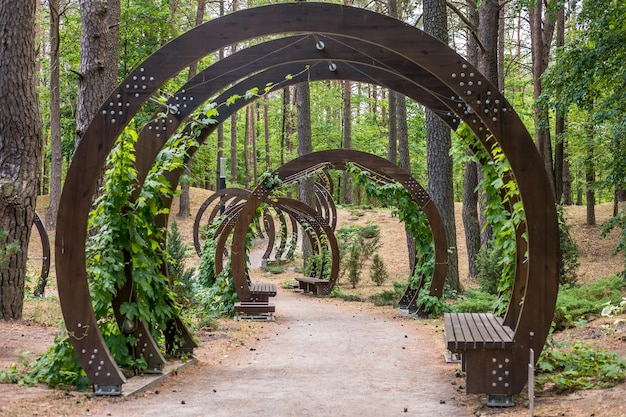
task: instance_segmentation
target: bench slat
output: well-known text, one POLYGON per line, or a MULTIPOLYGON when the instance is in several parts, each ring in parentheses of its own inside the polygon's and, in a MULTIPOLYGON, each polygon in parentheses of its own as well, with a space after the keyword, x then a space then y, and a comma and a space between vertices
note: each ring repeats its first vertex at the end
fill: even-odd
POLYGON ((480 350, 487 349, 511 349, 513 344, 514 331, 509 327, 503 324, 503 320, 491 314, 483 313, 447 313, 444 315, 445 335, 448 349, 452 351, 480 350))

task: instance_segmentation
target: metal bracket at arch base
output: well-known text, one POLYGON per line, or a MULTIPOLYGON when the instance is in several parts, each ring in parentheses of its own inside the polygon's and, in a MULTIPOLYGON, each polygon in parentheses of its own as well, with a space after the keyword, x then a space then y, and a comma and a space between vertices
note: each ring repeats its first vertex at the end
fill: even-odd
POLYGON ((487 407, 514 407, 515 405, 512 395, 491 394, 487 394, 487 407))
POLYGON ((122 385, 94 385, 94 396, 120 396, 122 393, 122 385))

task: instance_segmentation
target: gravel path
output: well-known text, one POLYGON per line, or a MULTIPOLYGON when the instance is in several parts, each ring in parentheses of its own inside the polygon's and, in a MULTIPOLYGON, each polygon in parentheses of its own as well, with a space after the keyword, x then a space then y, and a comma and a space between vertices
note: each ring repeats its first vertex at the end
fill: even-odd
POLYGON ((210 365, 200 363, 169 379, 164 385, 141 397, 130 397, 122 401, 111 401, 89 414, 103 416, 330 416, 470 416, 465 408, 455 404, 456 387, 442 369, 443 342, 418 321, 389 315, 357 303, 344 303, 334 300, 316 298, 291 291, 281 290, 275 300, 277 306, 276 321, 264 324, 262 334, 252 344, 210 365))

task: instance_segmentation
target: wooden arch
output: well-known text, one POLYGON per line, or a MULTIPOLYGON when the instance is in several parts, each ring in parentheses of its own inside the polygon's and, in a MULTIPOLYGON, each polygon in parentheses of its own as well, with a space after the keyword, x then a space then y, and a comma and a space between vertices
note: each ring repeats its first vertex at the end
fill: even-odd
MULTIPOLYGON (((410 174, 386 159, 361 151, 346 149, 337 149, 316 152, 299 157, 279 167, 271 174, 287 184, 300 180, 304 175, 331 169, 346 170, 349 163, 353 163, 364 170, 369 172, 373 180, 383 183, 398 182, 410 193, 412 199, 426 215, 431 229, 435 251, 435 264, 432 277, 423 277, 418 284, 418 288, 422 288, 428 278, 430 278, 430 295, 441 297, 447 271, 447 241, 443 222, 439 212, 426 191, 410 174)), ((262 182, 252 192, 238 216, 234 228, 231 263, 234 282, 240 300, 250 299, 249 288, 245 275, 245 261, 243 255, 243 247, 239 241, 243 237, 245 245, 245 236, 253 216, 260 204, 267 201, 273 191, 262 182)), ((340 265, 333 260, 329 290, 332 290, 340 265)), ((321 210, 317 210, 315 215, 317 222, 328 224, 321 210)), ((332 230, 325 233, 329 238, 332 230)))
MULTIPOLYGON (((332 4, 306 3, 280 4, 245 10, 209 22, 181 36, 162 48, 133 71, 106 101, 86 131, 68 172, 59 209, 56 246, 56 254, 60 300, 67 328, 79 360, 94 386, 120 386, 125 380, 112 358, 98 330, 90 301, 85 268, 85 243, 87 218, 99 173, 103 168, 106 157, 123 128, 157 89, 178 72, 209 53, 230 44, 269 35, 299 32, 344 36, 352 42, 365 42, 410 62, 411 68, 398 67, 389 69, 389 86, 410 97, 415 96, 417 87, 427 92, 421 102, 437 111, 444 119, 465 120, 483 142, 492 135, 507 157, 518 184, 526 215, 528 242, 528 264, 523 276, 516 276, 516 283, 524 300, 517 316, 515 336, 515 356, 523 357, 530 347, 540 353, 547 336, 554 311, 558 282, 558 233, 554 200, 545 169, 528 133, 510 105, 478 71, 447 46, 417 29, 391 18, 361 9, 332 4), (410 69, 421 67, 424 78, 417 80, 410 69), (432 104, 423 102, 430 97, 439 101, 432 104), (406 85, 412 80, 426 87, 406 85)), ((179 119, 173 113, 170 118, 159 120, 156 126, 163 132, 170 133, 169 121, 179 119)), ((189 102, 194 98, 194 91, 182 91, 176 97, 180 103, 189 102)), ((515 372, 525 372, 525 362, 517 359, 515 372)), ((144 140, 140 147, 159 147, 161 144, 147 145, 144 140)), ((511 389, 517 392, 523 387, 517 386, 511 389)))

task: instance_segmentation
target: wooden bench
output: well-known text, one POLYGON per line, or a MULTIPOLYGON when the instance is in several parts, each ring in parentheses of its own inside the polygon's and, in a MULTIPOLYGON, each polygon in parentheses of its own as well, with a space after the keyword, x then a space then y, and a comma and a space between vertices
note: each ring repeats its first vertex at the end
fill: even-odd
POLYGON ((487 313, 444 313, 445 340, 447 348, 450 352, 461 354, 462 369, 466 372, 466 393, 486 393, 490 396, 505 396, 508 402, 514 377, 520 377, 517 373, 512 372, 514 340, 514 330, 503 323, 503 319, 487 313))
POLYGON ((269 302, 269 297, 275 297, 277 293, 277 288, 275 284, 269 283, 250 283, 250 302, 269 302))
POLYGON ((330 295, 332 289, 328 280, 312 277, 300 277, 296 278, 299 284, 299 288, 303 290, 305 293, 309 292, 313 294, 323 296, 330 295))
POLYGON ((266 320, 273 320, 273 314, 275 311, 275 306, 273 303, 265 302, 255 302, 247 301, 245 302, 236 302, 234 306, 235 316, 236 319, 266 320))

